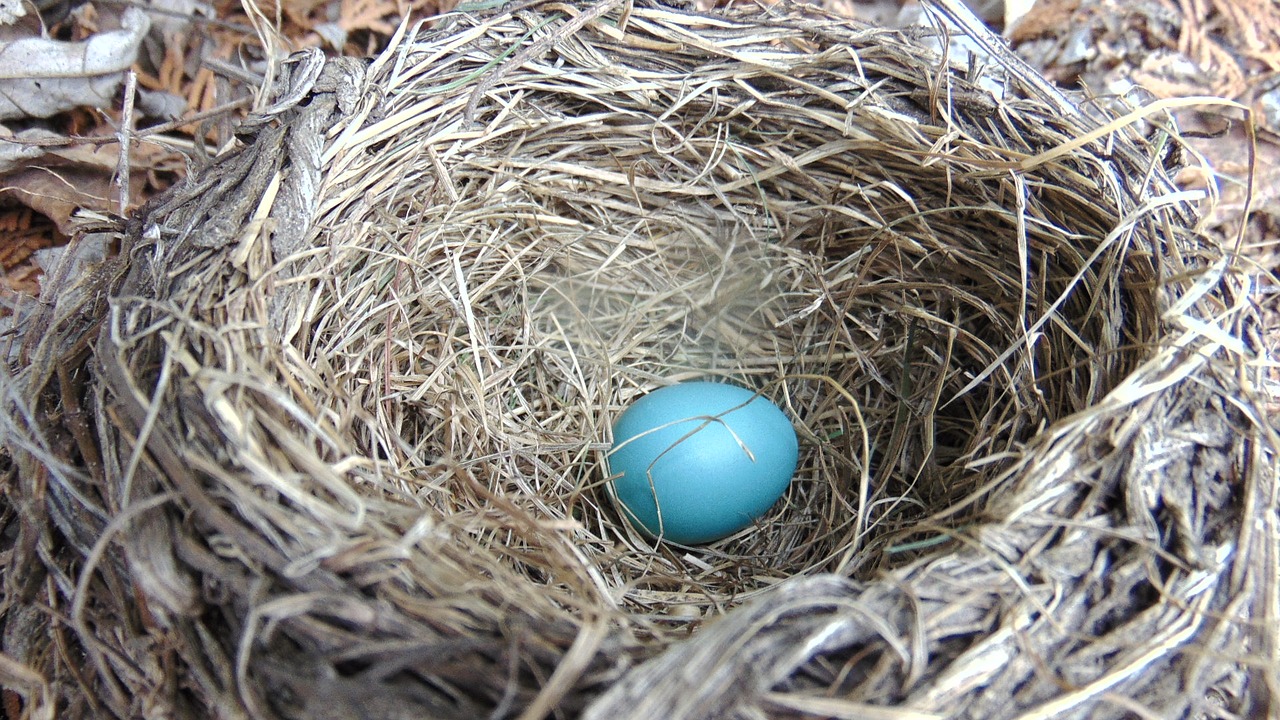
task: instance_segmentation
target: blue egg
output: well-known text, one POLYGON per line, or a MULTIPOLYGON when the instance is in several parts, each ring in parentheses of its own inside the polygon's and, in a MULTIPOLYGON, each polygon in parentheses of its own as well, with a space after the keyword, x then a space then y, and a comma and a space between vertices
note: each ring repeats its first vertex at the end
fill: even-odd
POLYGON ((784 493, 797 466, 798 440, 790 421, 777 406, 747 388, 700 380, 664 387, 641 397, 622 413, 613 426, 613 444, 608 460, 611 474, 618 475, 612 482, 613 495, 631 524, 650 536, 686 545, 710 542, 731 535, 761 517, 784 493))

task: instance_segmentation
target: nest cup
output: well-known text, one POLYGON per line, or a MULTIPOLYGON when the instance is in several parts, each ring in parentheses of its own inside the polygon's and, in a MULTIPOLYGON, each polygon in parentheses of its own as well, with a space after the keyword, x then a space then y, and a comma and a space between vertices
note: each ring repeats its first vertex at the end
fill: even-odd
POLYGON ((42 568, 50 583, 6 579, 6 603, 39 594, 66 619, 24 611, 6 620, 5 652, 35 669, 20 688, 23 707, 83 714, 284 717, 654 717, 853 716, 875 704, 972 718, 1061 711, 1060 717, 1245 712, 1275 690, 1275 636, 1245 618, 1267 617, 1263 593, 1239 571, 1242 553, 1275 585, 1274 473, 1270 437, 1247 380, 1258 331, 1236 260, 1195 230, 1195 211, 1169 181, 1164 154, 1126 123, 1090 139, 1106 112, 1064 112, 1014 68, 944 62, 936 32, 901 35, 795 9, 710 15, 661 6, 555 6, 511 12, 457 11, 429 29, 408 28, 372 63, 302 54, 284 64, 276 101, 245 124, 241 145, 147 208, 120 234, 123 250, 90 284, 65 288, 28 345, 29 367, 7 380, 31 429, 9 428, 16 478, 9 502, 31 513, 12 537, 14 548, 61 547, 59 554, 16 551, 11 568, 42 568), (789 414, 801 440, 801 463, 787 495, 756 525, 710 546, 685 548, 636 535, 607 499, 605 464, 612 420, 634 398, 661 385, 700 377, 756 388, 789 414), (88 659, 83 669, 48 649, 68 632, 88 659), (999 100, 982 80, 1008 83, 999 100))

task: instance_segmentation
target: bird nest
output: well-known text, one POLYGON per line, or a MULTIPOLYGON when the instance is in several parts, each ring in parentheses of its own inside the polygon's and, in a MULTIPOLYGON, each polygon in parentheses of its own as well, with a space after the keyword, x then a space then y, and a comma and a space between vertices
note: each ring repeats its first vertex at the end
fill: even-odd
POLYGON ((460 10, 429 28, 407 28, 372 62, 300 54, 281 67, 274 97, 240 129, 239 144, 107 236, 120 251, 84 280, 53 287, 5 384, 9 412, 3 677, 11 716, 414 718, 1004 717, 1228 717, 1273 706, 1277 685, 1275 448, 1255 394, 1259 329, 1238 256, 1196 230, 1196 195, 1173 186, 1179 139, 1158 113, 1139 124, 1074 106, 1008 57, 961 54, 944 32, 877 30, 793 7, 708 14, 639 3, 460 10), (695 377, 756 388, 792 419, 801 442, 799 469, 784 498, 752 527, 714 544, 688 548, 636 535, 607 498, 609 425, 629 401, 661 385, 695 377))

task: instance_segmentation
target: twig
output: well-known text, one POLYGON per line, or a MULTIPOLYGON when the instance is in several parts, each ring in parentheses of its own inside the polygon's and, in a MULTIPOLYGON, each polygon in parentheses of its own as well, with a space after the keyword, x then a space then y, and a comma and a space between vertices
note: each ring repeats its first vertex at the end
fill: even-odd
MULTIPOLYGON (((253 102, 252 98, 241 98, 195 114, 132 132, 131 137, 139 139, 151 137, 175 130, 182 127, 250 106, 253 102)), ((4 138, 2 142, 39 147, 64 147, 76 145, 104 145, 119 141, 121 136, 117 133, 110 135, 96 135, 88 136, 74 135, 51 138, 4 138)))
POLYGON ((118 199, 118 212, 122 217, 129 210, 130 198, 131 153, 134 119, 133 114, 137 85, 137 74, 131 70, 126 73, 121 123, 117 135, 119 142, 119 151, 116 169, 116 182, 119 194, 118 199))

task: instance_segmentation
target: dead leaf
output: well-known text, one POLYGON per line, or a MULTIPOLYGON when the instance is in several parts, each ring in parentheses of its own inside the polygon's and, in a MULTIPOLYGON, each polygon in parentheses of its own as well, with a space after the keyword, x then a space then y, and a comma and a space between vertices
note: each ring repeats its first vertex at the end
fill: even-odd
MULTIPOLYGON (((118 162, 118 146, 111 144, 99 146, 79 145, 45 148, 13 142, 0 142, 0 198, 7 197, 44 215, 51 220, 64 236, 72 235, 72 215, 78 209, 115 212, 119 210, 114 176, 118 162), (6 148, 10 155, 23 159, 7 163, 3 162, 6 148)), ((158 159, 159 150, 145 144, 135 147, 131 179, 131 206, 141 202, 146 170, 154 167, 158 159)), ((26 132, 15 138, 49 137, 48 133, 26 132)))
POLYGON ((144 11, 130 7, 121 15, 121 29, 101 32, 82 42, 65 42, 39 37, 18 38, 0 44, 0 119, 29 117, 46 118, 76 107, 111 107, 125 71, 136 62, 139 48, 151 24, 144 11))

